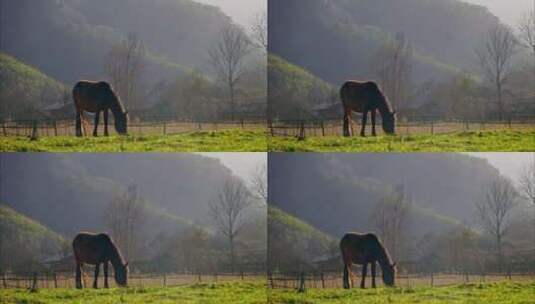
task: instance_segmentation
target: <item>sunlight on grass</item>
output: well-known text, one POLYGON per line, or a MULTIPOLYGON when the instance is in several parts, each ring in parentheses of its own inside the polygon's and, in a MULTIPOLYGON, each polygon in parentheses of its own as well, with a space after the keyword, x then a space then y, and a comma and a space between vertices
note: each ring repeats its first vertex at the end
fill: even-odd
POLYGON ((73 137, 42 137, 33 141, 26 137, 0 137, 0 151, 5 152, 118 152, 195 152, 199 151, 206 152, 215 151, 220 152, 224 151, 233 152, 245 151, 250 152, 261 152, 267 150, 267 140, 264 129, 259 128, 254 130, 243 130, 239 129, 215 131, 204 131, 173 135, 152 135, 130 136, 92 137, 79 138, 73 137))
POLYGON ((483 152, 487 151, 502 152, 513 151, 518 152, 535 151, 535 129, 527 130, 505 130, 461 132, 453 134, 429 135, 431 134, 398 136, 360 137, 345 138, 341 137, 309 137, 301 141, 293 137, 271 137, 268 141, 269 151, 292 152, 298 151, 339 152, 459 152, 474 151, 483 152))

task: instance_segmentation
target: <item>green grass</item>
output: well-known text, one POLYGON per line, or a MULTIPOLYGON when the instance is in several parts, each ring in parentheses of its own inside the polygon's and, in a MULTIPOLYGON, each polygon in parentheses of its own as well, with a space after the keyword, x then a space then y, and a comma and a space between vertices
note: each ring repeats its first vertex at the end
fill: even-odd
POLYGON ((302 293, 298 293, 294 290, 272 290, 269 295, 270 303, 284 303, 305 304, 322 303, 320 304, 357 303, 361 304, 376 303, 385 303, 408 304, 418 303, 449 304, 463 303, 506 304, 511 304, 516 303, 521 304, 535 303, 535 282, 527 283, 517 283, 504 282, 500 283, 478 284, 469 284, 446 287, 396 288, 391 288, 365 289, 366 290, 356 289, 347 290, 339 289, 310 289, 302 293))
POLYGON ((342 137, 308 137, 301 141, 293 137, 275 137, 269 138, 269 151, 278 151, 291 152, 296 151, 349 152, 456 152, 475 151, 479 152, 490 151, 498 152, 513 151, 517 152, 530 151, 535 151, 535 128, 525 130, 506 130, 484 131, 461 132, 453 134, 446 134, 434 135, 428 134, 401 136, 355 137, 346 138, 342 137))
POLYGON ((218 304, 235 303, 266 303, 267 294, 264 280, 246 282, 202 283, 184 286, 174 287, 135 288, 89 289, 80 290, 72 289, 41 289, 33 293, 23 289, 0 289, 0 302, 7 304, 15 303, 36 304, 69 303, 97 303, 101 304, 110 303, 130 303, 134 304, 163 303, 214 303, 218 304))
POLYGON ((254 152, 262 152, 267 150, 267 140, 265 130, 260 128, 252 130, 235 129, 216 131, 203 131, 174 135, 121 136, 99 137, 86 137, 80 138, 63 136, 57 137, 41 137, 33 141, 26 137, 0 137, 0 152, 146 152, 150 151, 157 152, 205 152, 216 151, 237 152, 241 151, 254 152))

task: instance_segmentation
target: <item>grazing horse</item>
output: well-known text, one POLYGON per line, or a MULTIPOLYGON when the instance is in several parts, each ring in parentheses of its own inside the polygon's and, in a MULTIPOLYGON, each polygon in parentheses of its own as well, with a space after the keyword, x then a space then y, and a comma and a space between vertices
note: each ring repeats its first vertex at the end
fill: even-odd
POLYGON ((365 280, 367 273, 367 265, 371 263, 372 283, 372 288, 376 287, 375 281, 376 273, 376 262, 381 266, 383 283, 388 286, 393 286, 395 277, 395 263, 392 263, 387 252, 375 234, 371 233, 362 234, 354 233, 348 233, 343 236, 340 243, 340 247, 344 264, 344 268, 343 285, 345 289, 349 289, 350 285, 348 275, 353 277, 351 270, 352 263, 362 265, 362 275, 360 287, 365 289, 365 280))
POLYGON ((372 135, 376 137, 376 132, 375 128, 376 122, 376 110, 380 112, 382 119, 382 127, 385 133, 390 134, 395 134, 395 111, 392 111, 390 105, 385 96, 376 83, 371 81, 366 82, 348 81, 341 87, 340 95, 344 110, 344 115, 343 132, 345 137, 350 136, 349 126, 351 122, 351 112, 354 111, 363 114, 362 119, 361 136, 365 136, 365 129, 367 121, 368 112, 371 111, 372 129, 372 135))
POLYGON ((93 136, 97 136, 97 132, 100 116, 100 112, 104 112, 104 132, 105 136, 108 136, 108 110, 111 110, 114 116, 114 125, 117 132, 122 135, 127 134, 127 112, 124 110, 119 98, 109 83, 103 81, 99 82, 87 81, 80 81, 73 87, 73 96, 76 109, 76 136, 82 136, 82 120, 84 123, 84 134, 85 132, 85 120, 83 116, 84 111, 88 112, 95 113, 95 122, 93 136))
POLYGON ((76 288, 83 288, 81 277, 83 264, 90 264, 95 265, 95 274, 93 288, 98 288, 97 284, 100 267, 100 264, 103 264, 104 276, 104 284, 105 288, 108 288, 108 262, 111 262, 114 269, 114 274, 115 280, 118 285, 123 287, 127 285, 128 269, 128 263, 124 263, 119 250, 110 237, 106 234, 95 234, 84 232, 80 232, 74 239, 72 244, 76 263, 76 288))

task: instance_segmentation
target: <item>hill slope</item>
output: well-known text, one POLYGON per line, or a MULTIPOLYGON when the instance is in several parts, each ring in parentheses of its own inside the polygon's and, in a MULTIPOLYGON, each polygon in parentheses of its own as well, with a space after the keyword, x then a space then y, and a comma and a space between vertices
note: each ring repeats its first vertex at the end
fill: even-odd
POLYGON ((0 205, 0 267, 4 267, 16 270, 19 268, 28 269, 27 264, 43 262, 45 259, 60 255, 69 245, 63 237, 40 223, 24 215, 5 205, 0 205))
POLYGON ((372 79, 376 77, 375 54, 384 42, 401 33, 411 42, 414 50, 414 63, 413 70, 414 80, 419 83, 430 80, 437 80, 454 73, 459 69, 468 69, 474 66, 474 49, 482 36, 490 26, 497 24, 500 21, 485 8, 468 4, 457 0, 432 1, 426 0, 402 0, 398 1, 382 0, 346 0, 324 1, 289 0, 282 2, 273 2, 269 7, 270 52, 304 68, 333 84, 338 85, 346 79, 372 79))
POLYGON ((374 229, 370 219, 374 206, 385 193, 398 185, 403 185, 413 202, 414 207, 410 227, 419 235, 428 232, 439 232, 461 221, 471 221, 474 214, 473 202, 491 176, 498 174, 497 170, 483 160, 460 154, 313 154, 273 154, 270 158, 269 168, 270 176, 270 199, 275 206, 306 221, 321 230, 337 236, 351 230, 366 231, 374 229))
POLYGON ((63 97, 66 88, 63 84, 33 67, 28 65, 5 53, 0 52, 0 98, 1 104, 0 119, 5 119, 4 115, 10 113, 14 116, 24 113, 32 112, 35 113, 49 104, 58 102, 63 97))
POLYGON ((23 61, 34 65, 48 74, 71 85, 78 79, 103 78, 107 54, 113 45, 130 33, 134 33, 143 40, 148 54, 147 79, 154 83, 166 77, 182 73, 183 66, 207 71, 207 49, 216 39, 221 28, 232 21, 217 8, 201 4, 188 0, 119 0, 115 1, 95 0, 64 1, 44 0, 36 2, 31 0, 9 1, 2 0, 0 4, 1 8, 0 44, 3 51, 16 56, 23 61))

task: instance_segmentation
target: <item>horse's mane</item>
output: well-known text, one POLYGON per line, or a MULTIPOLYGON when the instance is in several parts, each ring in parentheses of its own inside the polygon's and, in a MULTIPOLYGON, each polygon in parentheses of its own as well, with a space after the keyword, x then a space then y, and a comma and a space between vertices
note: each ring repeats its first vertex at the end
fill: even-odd
POLYGON ((373 235, 376 238, 378 247, 380 252, 379 252, 384 261, 386 261, 390 266, 392 263, 392 259, 391 261, 390 255, 387 249, 376 235, 372 233, 369 234, 373 235))
POLYGON ((104 236, 107 241, 109 244, 110 245, 109 248, 114 256, 121 264, 122 265, 124 265, 124 261, 121 253, 118 247, 111 237, 107 234, 103 233, 102 236, 104 236))
POLYGON ((98 84, 102 87, 103 87, 109 91, 115 100, 116 101, 115 105, 115 109, 111 109, 116 111, 118 110, 122 113, 125 113, 125 110, 123 105, 121 101, 119 96, 111 84, 105 81, 102 81, 98 84))
POLYGON ((368 81, 370 82, 367 82, 369 86, 373 88, 375 92, 377 98, 382 101, 382 103, 385 107, 386 110, 390 113, 394 112, 393 111, 392 107, 388 99, 380 87, 377 83, 373 81, 368 81))

